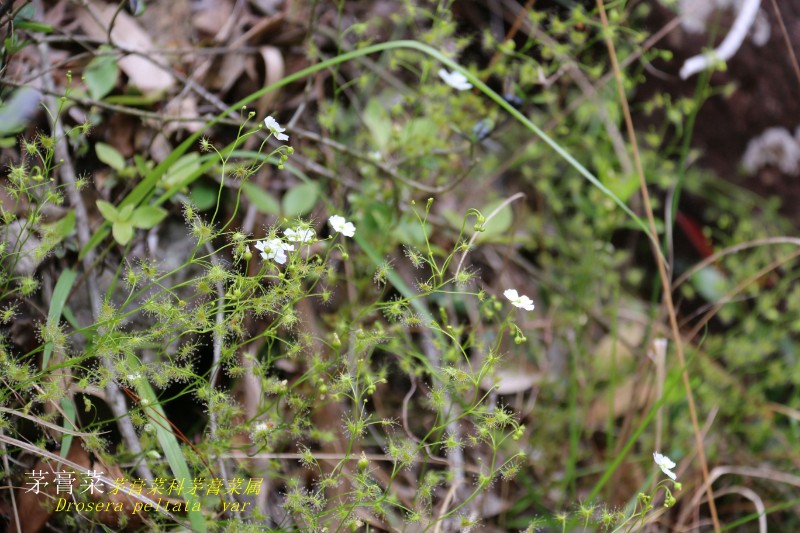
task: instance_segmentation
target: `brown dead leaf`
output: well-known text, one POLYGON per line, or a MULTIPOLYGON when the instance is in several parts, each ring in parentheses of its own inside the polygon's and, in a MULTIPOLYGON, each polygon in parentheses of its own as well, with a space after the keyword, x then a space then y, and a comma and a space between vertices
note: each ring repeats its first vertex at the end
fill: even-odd
POLYGON ((601 379, 608 379, 614 369, 618 373, 623 373, 628 369, 633 358, 631 347, 636 348, 640 346, 644 338, 646 321, 624 321, 620 320, 617 331, 616 336, 606 335, 597 343, 592 356, 592 365, 597 377, 601 379))
POLYGON ((118 66, 128 77, 131 84, 146 94, 160 94, 170 89, 175 83, 174 76, 153 62, 168 64, 164 57, 153 53, 154 44, 151 38, 139 25, 135 19, 124 11, 117 12, 117 6, 113 4, 102 5, 89 1, 85 5, 77 10, 77 20, 88 36, 104 41, 107 37, 108 30, 113 18, 114 24, 111 34, 112 42, 125 50, 142 54, 140 55, 131 54, 119 59, 118 66), (154 59, 150 60, 146 55, 154 59))
MULTIPOLYGON (((640 410, 656 399, 656 389, 653 385, 634 376, 630 376, 617 385, 614 391, 613 414, 615 418, 640 410)), ((602 427, 608 420, 612 407, 609 403, 608 394, 604 392, 598 392, 595 399, 589 409, 586 419, 586 426, 593 428, 602 427)))
POLYGON ((538 372, 530 371, 510 370, 506 369, 497 371, 494 376, 487 376, 481 383, 481 388, 488 391, 490 387, 495 386, 495 392, 502 395, 516 394, 521 392, 525 392, 530 390, 542 381, 542 375, 538 372))
MULTIPOLYGON (((164 114, 171 117, 192 118, 200 118, 197 106, 197 97, 191 93, 183 96, 178 96, 169 101, 165 107, 164 114)), ((182 121, 170 121, 164 128, 164 135, 170 135, 177 131, 187 131, 191 133, 195 133, 203 128, 205 123, 203 120, 191 121, 182 121)))
POLYGON ((192 17, 192 25, 202 33, 211 36, 217 36, 227 24, 233 10, 233 4, 229 1, 218 1, 212 2, 203 2, 198 4, 199 8, 192 17))
MULTIPOLYGON (((273 46, 262 46, 259 50, 265 66, 265 78, 263 84, 265 87, 273 84, 282 79, 285 75, 285 63, 282 54, 279 49, 273 46)), ((276 100, 279 95, 279 91, 271 91, 262 96, 258 101, 256 108, 258 117, 266 116, 267 112, 276 100)))

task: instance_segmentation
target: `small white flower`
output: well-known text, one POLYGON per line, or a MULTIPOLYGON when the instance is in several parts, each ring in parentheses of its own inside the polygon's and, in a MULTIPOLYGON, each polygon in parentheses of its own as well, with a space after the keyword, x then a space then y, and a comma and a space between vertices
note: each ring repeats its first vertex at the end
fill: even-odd
POLYGON ((289 139, 288 135, 284 134, 285 128, 281 128, 279 124, 272 116, 267 116, 264 120, 265 127, 273 134, 278 141, 286 141, 289 139))
POLYGON ((285 230, 284 234, 287 240, 292 242, 296 242, 305 243, 313 240, 315 235, 314 229, 303 229, 300 227, 298 227, 294 229, 289 229, 285 230))
POLYGON ((472 85, 463 74, 457 71, 450 72, 443 68, 438 71, 439 77, 448 85, 457 90, 461 91, 471 89, 472 85))
POLYGON ((344 217, 338 215, 334 215, 329 218, 329 223, 334 230, 348 237, 353 237, 356 230, 355 226, 350 222, 346 221, 344 217))
POLYGON ((253 246, 261 252, 261 257, 265 260, 273 260, 279 264, 285 264, 287 259, 286 251, 294 251, 294 246, 285 243, 277 238, 276 238, 265 241, 259 241, 253 246))
POLYGON ((655 463, 659 466, 663 473, 669 477, 673 480, 677 479, 676 478, 676 474, 670 469, 675 468, 676 464, 666 456, 661 454, 658 452, 654 452, 653 456, 655 463))
POLYGON ((519 295, 517 291, 513 289, 509 289, 504 292, 504 296, 511 301, 514 306, 524 309, 528 311, 533 311, 535 307, 533 301, 528 297, 524 295, 519 295))

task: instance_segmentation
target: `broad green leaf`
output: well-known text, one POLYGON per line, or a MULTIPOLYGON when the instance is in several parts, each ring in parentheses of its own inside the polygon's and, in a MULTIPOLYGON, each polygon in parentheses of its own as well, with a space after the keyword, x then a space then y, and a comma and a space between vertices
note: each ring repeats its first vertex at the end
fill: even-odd
POLYGON ((134 154, 134 162, 138 172, 141 176, 145 176, 152 168, 153 163, 144 159, 143 157, 138 154, 134 154))
POLYGON ((260 187, 257 186, 250 182, 244 182, 242 185, 243 192, 248 199, 255 207, 259 212, 279 216, 281 210, 279 202, 270 194, 260 187))
POLYGON ((20 21, 15 24, 15 29, 20 30, 25 30, 27 31, 44 33, 48 34, 54 31, 52 26, 47 24, 31 21, 20 21))
POLYGON ((100 100, 112 91, 117 81, 119 72, 116 59, 115 57, 108 55, 96 56, 86 67, 83 78, 90 94, 93 99, 100 100))
POLYGON ((120 219, 119 214, 116 208, 111 204, 103 200, 97 200, 96 204, 99 210, 105 219, 112 223, 117 221, 120 219))
POLYGON ((149 229, 155 226, 164 219, 167 214, 167 211, 160 207, 147 205, 137 208, 132 215, 131 222, 134 227, 141 229, 149 229))
MULTIPOLYGON (((52 295, 47 319, 48 323, 56 323, 60 320, 64 307, 77 275, 75 271, 67 268, 60 274, 52 295)), ((52 341, 45 344, 42 360, 42 369, 46 368, 49 362, 53 346, 52 341)))
POLYGON ((113 169, 119 171, 123 170, 126 166, 125 159, 122 154, 113 147, 107 144, 98 141, 95 145, 95 149, 98 159, 113 169))
POLYGON ((391 118, 383 104, 377 99, 371 99, 368 103, 363 113, 363 118, 364 122, 371 134, 371 138, 375 144, 376 148, 382 152, 385 152, 391 138, 392 126, 391 118))
POLYGON ((504 198, 490 203, 479 210, 487 220, 485 224, 485 230, 478 239, 483 240, 501 236, 507 233, 513 222, 513 217, 511 205, 507 205, 498 212, 488 221, 489 216, 494 212, 497 207, 505 201, 504 198))
POLYGON ((293 187, 284 195, 282 203, 284 216, 291 217, 301 216, 310 212, 316 204, 319 194, 319 187, 314 183, 304 183, 293 187))
POLYGON ((123 207, 118 210, 118 220, 121 221, 126 221, 124 222, 130 221, 134 211, 134 205, 130 204, 123 207))
POLYGON ((201 166, 200 155, 194 152, 185 155, 176 161, 173 167, 162 177, 162 186, 167 189, 171 188, 175 185, 181 182, 187 177, 197 170, 201 166))
MULTIPOLYGON (((66 416, 61 426, 74 431, 79 429, 76 422, 77 419, 74 402, 67 398, 61 398, 60 404, 66 416)), ((74 437, 71 433, 64 432, 62 436, 61 445, 61 457, 66 458, 68 454, 74 437)))
POLYGON ((718 302, 723 298, 729 289, 729 283, 723 272, 715 266, 711 265, 704 268, 695 273, 690 279, 691 284, 703 297, 707 302, 718 302))
POLYGON ((207 210, 215 206, 218 198, 218 192, 217 188, 204 183, 198 183, 190 188, 190 198, 193 204, 201 211, 207 210))
POLYGON ((410 216, 404 216, 393 229, 392 233, 397 240, 403 244, 424 248, 426 244, 426 232, 429 236, 432 228, 430 224, 426 224, 424 233, 422 226, 417 219, 410 216))
POLYGON ((74 210, 70 210, 66 215, 57 221, 46 224, 42 224, 42 231, 59 237, 58 243, 59 242, 70 235, 75 227, 76 219, 74 210))
POLYGON ((131 239, 133 235, 133 225, 129 222, 115 222, 112 227, 112 233, 116 242, 122 245, 126 245, 131 239))

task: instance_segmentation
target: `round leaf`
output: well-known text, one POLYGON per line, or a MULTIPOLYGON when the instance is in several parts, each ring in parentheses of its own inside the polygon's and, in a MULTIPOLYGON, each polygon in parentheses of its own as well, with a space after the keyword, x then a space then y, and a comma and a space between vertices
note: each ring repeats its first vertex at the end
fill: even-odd
POLYGON ((119 220, 119 214, 117 210, 113 205, 108 202, 101 200, 97 200, 96 204, 100 212, 107 221, 111 222, 115 222, 119 220))
POLYGON ((112 231, 114 238, 119 244, 124 245, 128 243, 131 239, 133 235, 133 225, 129 222, 115 222, 112 227, 112 231))
POLYGON ((112 56, 98 56, 91 61, 84 72, 83 78, 90 94, 93 99, 99 100, 106 96, 113 89, 116 84, 119 72, 116 59, 112 56))
POLYGON ((143 229, 149 229, 155 226, 164 219, 167 214, 167 211, 157 206, 141 206, 134 211, 130 221, 136 228, 143 229))
POLYGON ((107 144, 100 142, 96 142, 95 149, 98 159, 116 171, 122 171, 125 167, 125 159, 120 152, 113 147, 107 144))
POLYGON ((244 182, 242 185, 243 192, 248 199, 255 207, 259 212, 267 214, 278 215, 280 214, 280 205, 274 197, 259 187, 249 182, 244 182))
POLYGON ((283 212, 285 216, 290 217, 301 216, 310 212, 316 204, 319 194, 319 189, 317 185, 313 183, 304 183, 291 188, 283 197, 283 212))

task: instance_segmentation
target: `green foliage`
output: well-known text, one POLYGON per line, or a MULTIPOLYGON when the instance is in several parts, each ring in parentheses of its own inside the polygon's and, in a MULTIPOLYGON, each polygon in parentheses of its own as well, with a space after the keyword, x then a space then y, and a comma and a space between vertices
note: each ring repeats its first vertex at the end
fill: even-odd
POLYGON ((130 203, 118 210, 115 206, 103 200, 97 200, 97 206, 100 212, 106 220, 112 224, 112 233, 115 239, 119 244, 124 245, 128 244, 133 236, 134 228, 141 229, 149 229, 154 227, 166 217, 167 213, 164 209, 156 206, 142 206, 135 208, 130 203))
MULTIPOLYGON (((99 55, 89 62, 84 72, 83 78, 87 86, 90 96, 94 99, 101 100, 113 90, 117 82, 119 75, 119 71, 116 58, 112 55, 99 55)), ((101 47, 99 52, 110 52, 110 49, 101 47)))
MULTIPOLYGON (((21 140, 20 162, 10 165, 5 191, 16 205, 3 213, 1 323, 8 325, 54 280, 45 322, 36 323, 37 346, 28 352, 0 338, 0 364, 9 386, 0 397, 3 407, 60 436, 63 457, 74 439, 108 463, 122 465, 133 478, 142 464, 158 479, 223 480, 229 488, 244 480, 265 478, 272 516, 248 515, 247 520, 270 531, 361 530, 370 519, 388 529, 469 529, 487 522, 510 529, 633 531, 650 526, 664 508, 687 504, 678 482, 651 483, 654 418, 661 415, 662 447, 692 457, 686 402, 676 385, 683 370, 668 356, 661 396, 630 400, 638 383, 656 391, 650 348, 664 332, 652 257, 641 252, 643 220, 635 206, 639 181, 613 137, 622 121, 614 93, 601 79, 608 66, 598 49, 594 15, 579 7, 530 14, 531 27, 515 41, 499 42, 493 34, 461 36, 447 2, 428 8, 409 1, 392 18, 405 27, 421 27, 417 40, 370 45, 368 36, 386 20, 358 23, 337 37, 355 49, 329 58, 308 41, 308 55, 321 61, 249 97, 248 103, 279 87, 368 54, 381 54, 382 77, 366 71, 345 88, 336 84, 315 118, 326 141, 319 146, 297 141, 303 156, 323 170, 309 178, 292 158, 294 150, 239 103, 240 125, 221 146, 197 132, 157 165, 140 154, 130 162, 110 145, 94 142, 96 158, 126 180, 112 181, 94 205, 104 221, 87 243, 78 233, 74 204, 55 222, 42 217, 83 185, 57 182, 55 146, 86 135, 86 128, 21 140), (110 401, 114 390, 126 390, 134 436, 123 436, 112 452, 105 433, 112 421, 96 404, 110 401), (142 237, 134 230, 155 228, 167 243, 159 260, 128 256, 142 237), (457 92, 436 75, 441 67, 464 73, 475 88, 457 92), (493 62, 459 65, 454 60, 472 45, 495 57, 493 62), (35 276, 42 259, 57 257, 57 276, 35 276), (101 287, 87 306, 80 272, 101 287), (525 311, 522 297, 503 295, 512 287, 536 300, 535 311, 525 311), (584 78, 592 90, 560 80, 565 71, 584 78), (482 81, 505 80, 505 100, 482 81), (255 212, 265 225, 240 226, 255 212), (234 382, 248 388, 249 404, 234 389, 234 382), (485 503, 501 510, 481 517, 485 503), (60 385, 66 369, 73 388, 60 385)), ((727 254, 675 289, 691 305, 723 304, 709 329, 696 320, 703 337, 692 339, 689 371, 701 413, 716 408, 726 438, 710 433, 712 456, 726 457, 739 449, 775 455, 799 437, 791 420, 773 424, 777 405, 797 411, 796 335, 800 329, 800 293, 791 267, 796 244, 783 241, 727 254), (774 275, 738 285, 778 261, 774 275)), ((661 198, 689 195, 709 200, 704 219, 719 222, 708 234, 719 248, 789 232, 776 204, 762 205, 704 173, 685 170, 692 118, 711 92, 702 86, 694 98, 652 97, 638 111, 653 118, 641 156, 658 214, 671 210, 661 198)), ((193 530, 250 527, 225 511, 234 497, 202 492, 185 497, 202 508, 176 519, 193 530)), ((643 49, 634 6, 615 5, 610 15, 619 55, 654 59, 662 52, 643 49)), ((112 51, 94 58, 83 75, 92 98, 103 99, 119 81, 112 51)), ((634 64, 624 85, 632 96, 642 75, 634 64)), ((154 513, 148 526, 171 527, 174 518, 154 513)), ((25 426, 3 420, 5 434, 24 434, 25 426)), ((677 278, 691 266, 679 255, 671 273, 677 278)), ((62 521, 84 526, 85 518, 69 513, 62 521)), ((673 218, 659 221, 660 239, 673 218)), ((788 468, 790 456, 774 461, 788 468)))

